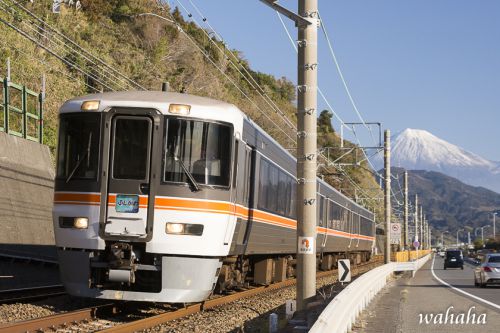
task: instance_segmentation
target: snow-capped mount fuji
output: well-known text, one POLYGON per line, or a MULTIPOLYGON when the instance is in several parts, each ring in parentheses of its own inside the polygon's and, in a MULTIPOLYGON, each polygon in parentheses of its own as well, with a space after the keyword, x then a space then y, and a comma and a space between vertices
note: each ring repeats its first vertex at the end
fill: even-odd
POLYGON ((458 179, 467 184, 475 186, 481 186, 500 193, 500 162, 491 161, 448 142, 437 137, 425 130, 413 129, 407 129, 392 137, 391 165, 395 167, 401 167, 410 170, 418 170, 437 171, 458 179))

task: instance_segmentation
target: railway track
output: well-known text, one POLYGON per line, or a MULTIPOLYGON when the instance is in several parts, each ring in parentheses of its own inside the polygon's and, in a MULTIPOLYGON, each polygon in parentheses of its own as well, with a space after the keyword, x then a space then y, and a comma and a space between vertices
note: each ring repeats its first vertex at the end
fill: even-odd
MULTIPOLYGON (((297 281, 294 279, 290 279, 283 282, 275 283, 267 286, 257 287, 225 296, 215 297, 204 302, 190 305, 180 309, 169 311, 154 315, 124 323, 119 323, 115 320, 109 321, 110 316, 113 317, 119 312, 120 304, 114 303, 96 306, 69 312, 16 323, 0 325, 0 333, 9 332, 20 332, 35 331, 40 332, 48 330, 53 331, 69 332, 76 331, 84 331, 93 332, 97 331, 105 333, 114 332, 133 332, 147 329, 208 310, 223 306, 230 303, 243 299, 274 291, 294 285, 297 281)), ((368 263, 358 265, 353 267, 352 272, 354 277, 381 264, 380 258, 376 258, 368 263)), ((320 272, 316 275, 318 279, 329 277, 336 276, 336 270, 320 272)))
POLYGON ((29 302, 52 297, 64 295, 66 294, 65 290, 63 286, 59 284, 57 285, 42 286, 36 287, 24 288, 12 289, 4 290, 0 291, 0 304, 6 304, 20 302, 29 302))

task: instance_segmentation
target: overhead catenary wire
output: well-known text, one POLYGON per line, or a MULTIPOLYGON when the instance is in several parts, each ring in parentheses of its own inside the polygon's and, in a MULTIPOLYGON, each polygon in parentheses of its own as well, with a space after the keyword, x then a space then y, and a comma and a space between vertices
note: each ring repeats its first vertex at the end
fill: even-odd
MULTIPOLYGON (((25 32, 8 22, 1 18, 0 17, 0 22, 4 24, 13 29, 19 33, 24 37, 28 39, 51 54, 52 55, 60 60, 64 63, 80 72, 84 75, 89 76, 89 74, 69 61, 60 56, 29 35, 25 32)), ((104 83, 97 79, 94 79, 98 82, 112 91, 113 89, 104 83)))
MULTIPOLYGON (((76 70, 85 76, 93 80, 109 90, 114 91, 114 89, 110 85, 106 83, 95 75, 79 66, 74 62, 73 62, 63 55, 60 54, 35 38, 38 35, 43 38, 45 37, 42 32, 36 29, 31 26, 26 24, 24 20, 22 21, 27 27, 35 33, 35 37, 31 35, 26 31, 3 19, 0 21, 5 24, 19 33, 24 37, 28 39, 32 42, 46 51, 50 54, 58 59, 70 67, 76 70)), ((9 13, 13 15, 17 15, 18 13, 14 8, 10 7, 2 0, 0 0, 0 6, 4 12, 9 13)), ((48 39, 49 43, 53 43, 52 39, 48 39)))
POLYGON ((76 77, 70 75, 59 69, 52 66, 47 62, 43 60, 38 57, 33 56, 33 54, 28 54, 30 53, 25 52, 21 49, 12 45, 9 45, 2 40, 0 40, 1 43, 4 48, 13 48, 18 52, 24 56, 31 59, 39 62, 47 68, 52 71, 55 71, 61 74, 74 81, 84 85, 98 93, 100 91, 96 88, 87 84, 76 77))
MULTIPOLYGON (((324 94, 321 90, 319 86, 317 88, 320 95, 326 104, 330 109, 330 110, 334 115, 340 122, 342 127, 343 125, 353 133, 354 137, 360 147, 361 143, 354 129, 346 125, 346 124, 337 114, 324 94)), ((287 35, 287 36, 291 43, 294 50, 297 54, 298 50, 297 47, 289 31, 281 17, 281 16, 277 11, 277 15, 287 35)), ((364 150, 365 149, 361 149, 364 155, 366 160, 372 169, 374 173, 382 179, 386 178, 378 172, 364 150)), ((391 194, 394 198, 396 197, 391 187, 391 194)), ((365 123, 363 118, 362 121, 366 126, 366 121, 365 123)), ((400 204, 399 201, 396 200, 397 203, 400 204)), ((337 169, 339 168, 335 165, 334 165, 337 169)), ((346 172, 344 175, 347 176, 346 172)), ((323 158, 327 158, 323 156, 323 158)))
POLYGON ((338 73, 352 106, 356 113, 359 119, 363 124, 369 131, 375 144, 376 142, 373 136, 373 132, 370 126, 367 125, 363 117, 359 111, 357 106, 353 98, 349 88, 343 74, 336 56, 330 39, 322 18, 318 10, 318 20, 319 18, 321 28, 325 37, 330 53, 332 57, 338 73))
MULTIPOLYGON (((204 33, 208 38, 208 39, 231 64, 246 82, 250 84, 250 86, 254 88, 257 93, 274 112, 278 113, 284 122, 292 129, 296 131, 297 130, 296 126, 266 93, 262 87, 260 86, 251 73, 249 73, 245 66, 240 64, 240 60, 230 51, 226 54, 225 49, 223 49, 213 40, 205 29, 202 29, 204 33), (230 57, 234 59, 234 61, 228 58, 230 57), (244 75, 242 69, 245 73, 244 75)), ((222 38, 208 22, 208 21, 199 8, 194 5, 193 1, 188 1, 192 4, 204 21, 215 35, 222 41, 222 38)), ((195 19, 190 11, 184 6, 180 0, 176 0, 176 1, 196 24, 201 27, 200 23, 195 19)))
POLYGON ((227 75, 222 68, 215 63, 211 58, 197 43, 180 25, 176 20, 174 16, 167 10, 166 11, 170 14, 170 19, 174 21, 177 28, 192 44, 224 77, 227 80, 266 118, 274 125, 276 129, 280 131, 286 136, 293 142, 295 143, 295 139, 292 137, 285 131, 263 111, 260 108, 234 81, 232 78, 227 75))
POLYGON ((39 17, 31 11, 15 0, 9 0, 13 3, 19 8, 31 17, 36 20, 44 26, 40 27, 43 31, 48 32, 47 28, 54 34, 61 37, 64 41, 63 42, 67 48, 71 48, 78 53, 88 61, 92 63, 97 66, 101 66, 101 69, 106 72, 109 76, 114 78, 122 82, 128 82, 128 85, 131 87, 142 90, 146 90, 146 88, 142 86, 138 83, 117 70, 110 65, 105 62, 101 59, 79 45, 71 39, 39 17), (71 45, 67 45, 68 42, 71 45))

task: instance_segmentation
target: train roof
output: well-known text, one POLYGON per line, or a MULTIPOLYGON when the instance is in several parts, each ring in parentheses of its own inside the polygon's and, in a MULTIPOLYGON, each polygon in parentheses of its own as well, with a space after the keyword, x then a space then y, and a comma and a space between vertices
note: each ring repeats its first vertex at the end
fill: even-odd
POLYGON ((60 107, 60 113, 73 112, 80 111, 81 106, 84 101, 95 100, 100 100, 98 112, 102 112, 109 107, 139 107, 156 108, 163 113, 168 113, 168 106, 171 104, 187 104, 195 107, 210 108, 216 110, 224 110, 238 116, 244 116, 244 113, 239 110, 235 105, 210 98, 187 94, 170 92, 156 91, 123 91, 119 92, 109 92, 87 95, 74 98, 67 101, 60 107))

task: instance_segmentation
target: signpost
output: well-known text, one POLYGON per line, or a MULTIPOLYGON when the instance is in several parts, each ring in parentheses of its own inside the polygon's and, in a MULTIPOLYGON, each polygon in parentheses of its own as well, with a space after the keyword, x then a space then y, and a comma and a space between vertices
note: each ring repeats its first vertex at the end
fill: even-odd
POLYGON ((342 259, 338 260, 338 274, 339 282, 343 283, 344 282, 350 282, 351 280, 350 261, 349 259, 342 259))
POLYGON ((399 245, 401 241, 401 224, 399 223, 391 223, 390 226, 390 244, 395 244, 399 245))
POLYGON ((417 253, 417 257, 416 260, 420 259, 419 258, 419 250, 420 242, 417 240, 416 239, 413 243, 413 245, 415 248, 417 253))

